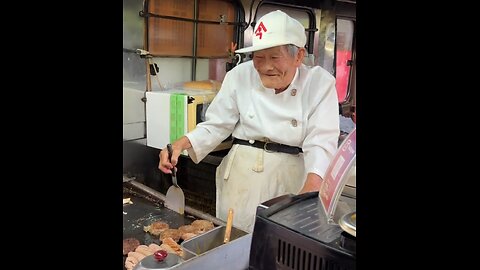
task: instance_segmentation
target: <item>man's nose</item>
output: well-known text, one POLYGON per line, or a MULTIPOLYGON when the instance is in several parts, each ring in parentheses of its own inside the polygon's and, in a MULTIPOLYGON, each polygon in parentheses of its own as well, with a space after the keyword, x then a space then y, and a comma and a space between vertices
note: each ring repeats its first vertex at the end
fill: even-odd
POLYGON ((273 63, 273 61, 267 58, 266 60, 265 58, 264 67, 267 70, 272 70, 274 68, 273 63))

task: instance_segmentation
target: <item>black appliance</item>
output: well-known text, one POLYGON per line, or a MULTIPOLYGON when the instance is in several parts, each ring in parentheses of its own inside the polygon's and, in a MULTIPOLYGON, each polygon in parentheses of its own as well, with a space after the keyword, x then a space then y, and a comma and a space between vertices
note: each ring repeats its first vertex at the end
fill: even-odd
POLYGON ((299 195, 286 195, 264 203, 257 208, 256 220, 252 238, 249 263, 249 269, 261 270, 272 269, 332 270, 351 270, 356 269, 356 238, 345 231, 337 224, 327 222, 327 218, 323 211, 318 192, 313 192, 299 195))
POLYGON ((325 174, 325 177, 318 192, 313 192, 296 195, 286 195, 275 198, 261 204, 257 208, 255 223, 252 238, 249 262, 249 269, 253 270, 278 269, 311 270, 356 270, 356 192, 346 192, 345 188, 346 184, 351 179, 356 179, 356 128, 343 141, 325 174))

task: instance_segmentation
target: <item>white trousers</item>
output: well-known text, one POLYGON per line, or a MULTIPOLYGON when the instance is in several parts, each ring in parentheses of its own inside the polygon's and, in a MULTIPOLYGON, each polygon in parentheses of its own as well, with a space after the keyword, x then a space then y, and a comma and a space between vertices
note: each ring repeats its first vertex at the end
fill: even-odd
POLYGON ((302 188, 306 178, 304 167, 303 153, 296 155, 274 152, 267 152, 262 149, 244 145, 234 144, 219 166, 216 171, 216 217, 226 221, 229 209, 233 208, 233 226, 248 232, 253 232, 256 210, 259 204, 273 198, 286 194, 297 194, 302 188))

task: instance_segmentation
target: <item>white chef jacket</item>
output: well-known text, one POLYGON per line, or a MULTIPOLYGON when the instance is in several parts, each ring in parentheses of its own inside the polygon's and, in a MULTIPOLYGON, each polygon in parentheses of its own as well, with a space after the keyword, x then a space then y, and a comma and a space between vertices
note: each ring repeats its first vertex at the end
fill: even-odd
POLYGON ((298 68, 292 82, 285 91, 275 95, 275 89, 264 87, 252 61, 248 61, 235 67, 226 74, 221 88, 206 111, 206 120, 198 124, 196 129, 186 134, 192 146, 188 151, 189 155, 195 163, 199 162, 218 145, 231 134, 236 138, 247 140, 264 140, 268 138, 272 142, 301 147, 303 151, 305 174, 314 173, 324 178, 328 166, 336 151, 340 132, 339 127, 339 107, 335 84, 335 78, 327 71, 319 66, 307 66, 303 64, 298 68))
POLYGON ((307 173, 311 172, 323 177, 328 166, 336 151, 339 135, 339 111, 334 77, 321 67, 309 67, 302 65, 297 69, 293 80, 287 89, 276 95, 274 89, 268 89, 264 87, 252 61, 248 61, 235 67, 227 73, 220 90, 206 111, 206 121, 198 124, 196 129, 187 134, 192 146, 187 152, 196 164, 200 161, 220 143, 231 134, 236 138, 247 140, 266 140, 302 148, 304 152, 297 155, 267 151, 244 145, 233 145, 216 170, 216 216, 226 221, 229 208, 234 210, 233 226, 252 233, 254 227, 256 207, 261 203, 284 194, 295 194, 300 191, 305 181, 307 173))

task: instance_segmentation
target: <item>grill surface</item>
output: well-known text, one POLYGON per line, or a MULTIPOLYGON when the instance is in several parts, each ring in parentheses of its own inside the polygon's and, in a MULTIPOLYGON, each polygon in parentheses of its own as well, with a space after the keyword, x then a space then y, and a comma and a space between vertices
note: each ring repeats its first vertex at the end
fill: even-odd
MULTIPOLYGON (((148 245, 152 243, 161 244, 159 238, 151 235, 143 230, 144 226, 148 225, 154 221, 159 220, 167 223, 172 228, 177 228, 183 225, 190 224, 195 219, 193 216, 183 215, 164 207, 162 203, 158 203, 147 197, 141 197, 139 193, 131 192, 124 188, 124 198, 130 198, 133 204, 127 204, 123 205, 123 239, 133 237, 139 240, 140 244, 148 245)), ((125 264, 125 260, 127 256, 123 256, 123 264, 125 264)))

